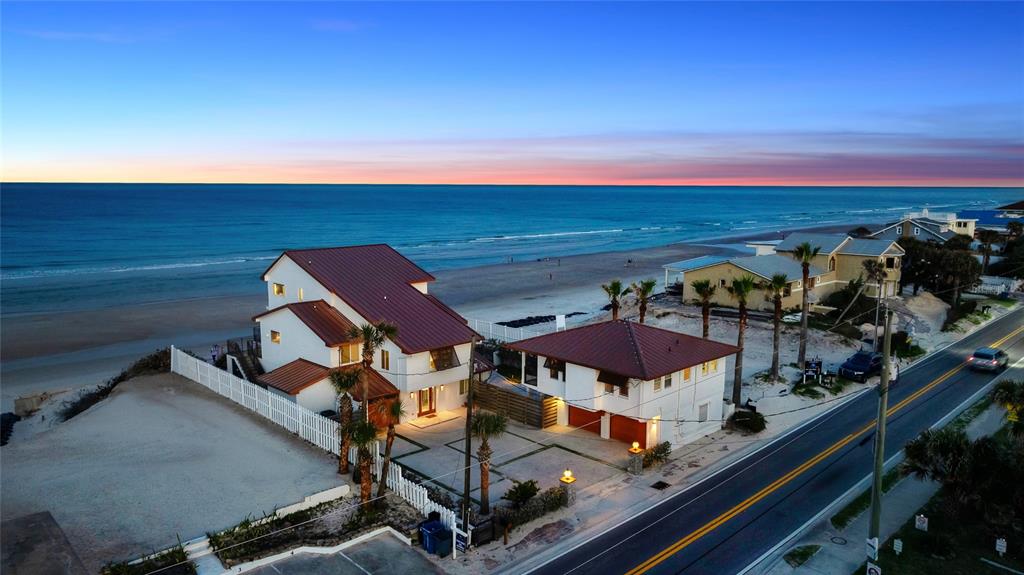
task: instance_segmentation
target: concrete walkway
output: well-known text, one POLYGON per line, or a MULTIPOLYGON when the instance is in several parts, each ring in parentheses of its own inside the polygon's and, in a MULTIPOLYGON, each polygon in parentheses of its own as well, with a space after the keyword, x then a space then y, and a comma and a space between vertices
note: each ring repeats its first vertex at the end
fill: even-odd
MULTIPOLYGON (((829 520, 834 513, 830 513, 788 549, 809 545, 820 545, 821 549, 809 560, 798 568, 791 567, 782 558, 781 552, 766 572, 771 575, 807 574, 824 575, 848 575, 862 566, 866 558, 866 541, 870 512, 864 511, 844 529, 838 530, 833 527, 829 520)), ((886 541, 936 493, 940 485, 936 483, 908 477, 902 480, 883 496, 883 511, 881 521, 881 540, 886 541)), ((971 439, 993 434, 1003 425, 1003 408, 993 405, 972 421, 965 430, 971 439)))

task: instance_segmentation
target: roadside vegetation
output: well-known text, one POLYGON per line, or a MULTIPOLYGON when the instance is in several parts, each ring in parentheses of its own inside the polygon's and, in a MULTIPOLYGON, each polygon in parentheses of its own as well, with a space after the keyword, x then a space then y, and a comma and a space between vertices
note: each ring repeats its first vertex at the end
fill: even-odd
POLYGON ((110 563, 101 568, 101 575, 147 575, 154 572, 170 575, 193 575, 197 572, 195 566, 189 559, 179 539, 178 545, 172 548, 137 562, 128 562, 110 563))
POLYGON ((66 421, 90 408, 104 399, 121 383, 135 377, 170 371, 170 348, 165 348, 156 351, 138 360, 129 367, 103 384, 94 388, 83 390, 74 398, 63 402, 57 414, 62 421, 66 421))
POLYGON ((784 560, 792 567, 796 568, 801 566, 820 550, 821 546, 819 545, 804 545, 795 548, 784 555, 784 560))

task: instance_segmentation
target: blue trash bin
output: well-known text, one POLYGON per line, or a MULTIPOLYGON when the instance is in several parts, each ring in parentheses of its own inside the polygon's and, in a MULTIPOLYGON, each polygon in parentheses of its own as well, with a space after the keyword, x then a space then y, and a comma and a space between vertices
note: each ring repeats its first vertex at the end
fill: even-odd
POLYGON ((432 554, 436 552, 436 533, 444 529, 443 525, 438 521, 427 521, 420 525, 420 536, 421 544, 425 551, 432 554))
POLYGON ((442 527, 442 528, 431 534, 435 547, 434 552, 440 557, 444 558, 451 554, 453 542, 453 532, 442 527))

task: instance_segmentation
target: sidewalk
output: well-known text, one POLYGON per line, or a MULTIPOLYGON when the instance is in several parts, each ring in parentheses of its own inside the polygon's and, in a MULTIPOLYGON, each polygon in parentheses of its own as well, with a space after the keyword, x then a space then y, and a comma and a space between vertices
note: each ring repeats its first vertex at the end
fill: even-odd
MULTIPOLYGON (((800 567, 794 568, 787 564, 780 553, 767 568, 765 572, 770 575, 810 574, 819 575, 846 575, 854 573, 866 560, 866 540, 870 514, 867 510, 862 513, 843 530, 836 530, 828 520, 835 513, 830 513, 790 546, 787 551, 804 545, 821 545, 820 550, 800 567)), ((939 484, 907 477, 894 486, 884 497, 880 540, 884 542, 923 506, 939 488, 939 484)), ((972 439, 992 434, 1003 425, 1003 409, 997 406, 991 406, 968 425, 966 433, 972 439)))

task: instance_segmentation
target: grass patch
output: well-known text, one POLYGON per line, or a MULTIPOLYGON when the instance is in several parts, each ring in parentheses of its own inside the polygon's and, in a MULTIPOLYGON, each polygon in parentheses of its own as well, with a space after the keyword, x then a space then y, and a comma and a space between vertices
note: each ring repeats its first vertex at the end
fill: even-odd
POLYGON ((808 317, 808 327, 823 331, 828 331, 836 333, 853 340, 858 341, 862 338, 862 333, 858 328, 848 323, 843 323, 838 326, 835 325, 835 320, 827 316, 819 314, 810 314, 808 317))
MULTIPOLYGON (((919 512, 929 517, 929 532, 916 530, 913 516, 880 549, 877 563, 885 573, 897 573, 901 575, 1007 575, 1008 571, 995 568, 980 560, 983 558, 1018 571, 1024 570, 1024 558, 1021 553, 1021 546, 1009 541, 1010 546, 1006 555, 1000 559, 994 548, 995 538, 984 524, 976 519, 950 518, 943 514, 943 502, 944 492, 940 490, 919 512), (897 538, 903 540, 903 551, 898 557, 893 550, 891 540, 897 538)), ((862 566, 853 572, 859 575, 865 572, 862 566)))
POLYGON ((152 556, 137 563, 124 562, 107 564, 101 570, 101 575, 145 575, 156 571, 168 575, 193 575, 197 572, 194 564, 187 559, 187 555, 179 539, 178 545, 168 550, 152 556))
POLYGON ((923 355, 927 352, 917 344, 913 344, 903 349, 896 350, 896 356, 901 359, 912 359, 923 355))
POLYGON ((1016 304, 1016 300, 1010 299, 1005 299, 992 298, 984 300, 980 303, 983 305, 997 305, 1006 308, 1013 308, 1016 304))
POLYGON ((793 549, 784 555, 784 560, 792 567, 796 568, 801 566, 820 550, 821 546, 819 545, 804 545, 793 549))
POLYGON ((948 427, 957 431, 965 431, 967 426, 982 413, 988 409, 992 403, 991 394, 987 394, 965 410, 949 423, 948 427))
MULTIPOLYGON (((836 529, 843 529, 847 526, 862 513, 870 507, 871 499, 871 490, 869 487, 829 519, 831 523, 836 529)), ((899 466, 895 466, 882 476, 882 490, 883 494, 888 492, 903 478, 899 466)))
POLYGON ((811 399, 821 399, 825 397, 825 395, 816 385, 809 383, 805 384, 801 383, 796 383, 792 389, 792 393, 804 397, 811 399))
POLYGON ((73 399, 63 402, 58 412, 58 416, 65 421, 85 411, 92 406, 106 398, 121 383, 137 376, 170 371, 170 348, 164 348, 148 355, 138 360, 119 374, 98 387, 82 391, 73 399))

